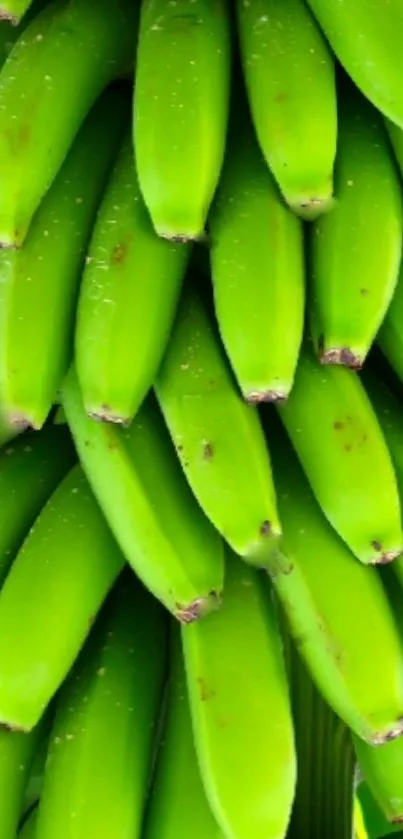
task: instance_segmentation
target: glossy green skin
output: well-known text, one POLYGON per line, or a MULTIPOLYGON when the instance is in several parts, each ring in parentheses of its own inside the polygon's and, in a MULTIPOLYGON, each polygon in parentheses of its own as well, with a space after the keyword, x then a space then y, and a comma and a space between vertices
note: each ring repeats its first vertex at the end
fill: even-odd
POLYGON ((399 166, 402 176, 403 174, 403 129, 399 127, 389 120, 385 118, 385 124, 398 166, 399 166))
POLYGON ((166 636, 165 613, 129 571, 118 584, 94 628, 88 643, 59 695, 46 766, 43 792, 40 800, 36 833, 37 839, 87 839, 92 836, 102 839, 139 839, 150 774, 152 750, 165 677, 166 655, 166 636))
POLYGON ((16 558, 0 593, 0 721, 18 729, 32 730, 69 671, 88 634, 93 619, 124 564, 124 560, 96 503, 80 467, 76 466, 68 474, 46 504, 16 558))
POLYGON ((254 137, 251 126, 234 126, 216 198, 209 216, 209 230, 211 237, 211 268, 215 307, 220 333, 240 388, 246 400, 251 402, 270 401, 286 398, 291 390, 302 337, 305 299, 305 278, 302 224, 284 204, 254 137))
POLYGON ((126 558, 146 586, 179 620, 187 622, 196 619, 219 604, 223 583, 224 568, 222 543, 219 536, 202 513, 184 477, 159 411, 151 397, 144 404, 129 429, 125 431, 111 423, 96 422, 88 417, 85 411, 74 366, 65 380, 62 392, 62 402, 78 453, 94 493, 113 532, 126 558))
POLYGON ((98 213, 80 289, 75 342, 77 371, 87 413, 123 424, 130 422, 152 385, 163 355, 175 315, 182 282, 190 254, 189 247, 164 241, 156 235, 141 195, 136 173, 130 136, 124 142, 98 213))
POLYGON ((312 282, 310 309, 313 335, 319 355, 324 362, 346 364, 353 367, 362 366, 385 316, 397 283, 403 244, 403 206, 400 181, 382 119, 365 99, 350 86, 341 92, 340 100, 338 157, 336 161, 335 180, 336 203, 332 212, 318 220, 312 228, 310 242, 312 282))
POLYGON ((35 211, 55 177, 87 113, 104 88, 115 78, 123 74, 131 62, 134 48, 138 6, 130 0, 117 0, 112 4, 107 0, 55 0, 31 22, 11 52, 0 74, 0 240, 3 246, 17 246, 23 242, 35 211))
POLYGON ((26 433, 0 450, 0 585, 1 585, 22 542, 42 508, 76 458, 70 437, 66 430, 60 427, 49 427, 38 433, 26 433))
POLYGON ((142 839, 178 839, 178 837, 192 837, 192 839, 226 839, 214 818, 206 798, 198 766, 194 743, 180 635, 179 630, 173 627, 171 644, 168 704, 162 737, 152 789, 149 800, 142 839))
POLYGON ((403 263, 402 261, 397 283, 391 303, 377 337, 377 342, 389 363, 399 378, 403 381, 403 263))
POLYGON ((400 737, 375 749, 369 746, 358 738, 354 737, 354 747, 359 764, 368 785, 374 797, 382 811, 390 822, 403 821, 403 739, 400 737))
POLYGON ((36 829, 37 821, 37 807, 33 812, 26 821, 20 831, 19 831, 17 839, 37 839, 36 829))
POLYGON ((238 31, 244 75, 254 124, 261 149, 287 203, 297 212, 304 216, 316 215, 330 208, 333 189, 333 169, 336 152, 337 132, 337 116, 334 59, 315 20, 303 0, 254 0, 250 3, 236 0, 238 31))
POLYGON ((3 250, 0 254, 0 400, 10 418, 39 428, 43 425, 68 368, 72 351, 72 331, 74 327, 76 300, 88 241, 98 206, 128 118, 128 102, 126 90, 111 88, 101 96, 85 122, 59 173, 36 213, 22 247, 13 251, 3 250))
POLYGON ((304 347, 301 352, 293 389, 288 401, 277 409, 313 491, 328 520, 362 563, 384 563, 392 560, 403 551, 403 539, 398 489, 391 459, 378 420, 363 386, 354 371, 341 366, 321 365, 309 347, 304 347))
POLYGON ((276 839, 285 835, 294 796, 296 777, 296 758, 288 689, 279 633, 273 606, 256 571, 233 557, 229 557, 226 568, 225 598, 221 609, 201 622, 182 628, 182 638, 196 750, 206 793, 217 821, 227 839, 276 839))
POLYGON ((403 6, 400 0, 354 0, 306 0, 337 57, 357 86, 376 107, 393 121, 403 126, 403 91, 401 81, 403 70, 403 54, 401 48, 401 34, 403 27, 403 6))
POLYGON ((0 808, 0 834, 3 839, 15 839, 26 787, 38 744, 49 724, 48 716, 45 716, 31 733, 11 732, 3 727, 0 731, 0 787, 1 791, 0 808))
POLYGON ((176 0, 175 4, 162 0, 146 0, 142 4, 136 66, 133 127, 140 187, 157 233, 167 238, 198 239, 203 233, 207 214, 219 177, 224 155, 230 95, 231 53, 230 19, 227 0, 176 0))
POLYGON ((275 554, 281 529, 276 506, 275 490, 271 473, 270 458, 256 408, 245 405, 233 381, 230 369, 203 304, 196 291, 187 290, 182 300, 171 336, 155 385, 156 394, 182 467, 193 491, 204 512, 237 553, 250 562, 265 566, 271 562, 271 554, 275 554))
POLYGON ((286 618, 287 627, 317 687, 329 705, 357 735, 373 743, 383 741, 389 734, 402 731, 403 699, 403 653, 392 613, 380 578, 375 568, 365 567, 358 562, 327 521, 318 504, 284 434, 267 420, 267 434, 272 444, 274 473, 283 528, 282 549, 289 562, 290 574, 273 577, 272 582, 286 618), (382 680, 378 677, 382 667, 382 680))
MULTIPOLYGON (((24 31, 26 27, 31 21, 47 4, 50 0, 30 0, 30 7, 28 13, 23 16, 25 17, 16 24, 16 17, 7 18, 4 7, 7 4, 13 3, 13 0, 4 0, 0 5, 0 67, 2 67, 14 44, 24 31)), ((18 2, 18 0, 14 0, 14 2, 18 2)))

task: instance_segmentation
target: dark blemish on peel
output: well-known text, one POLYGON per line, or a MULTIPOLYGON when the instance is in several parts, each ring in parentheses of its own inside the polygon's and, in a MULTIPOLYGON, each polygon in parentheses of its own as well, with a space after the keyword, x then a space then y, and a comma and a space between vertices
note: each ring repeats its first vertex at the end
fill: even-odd
POLYGON ((212 444, 210 443, 205 443, 203 447, 203 459, 207 461, 209 461, 213 459, 214 453, 214 449, 212 444))

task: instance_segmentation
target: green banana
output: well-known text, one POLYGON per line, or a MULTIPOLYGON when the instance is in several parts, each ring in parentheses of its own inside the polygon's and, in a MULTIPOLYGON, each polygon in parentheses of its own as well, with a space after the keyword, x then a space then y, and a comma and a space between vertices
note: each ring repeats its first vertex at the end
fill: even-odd
POLYGON ((255 0, 251 3, 237 0, 236 4, 242 63, 251 111, 260 147, 287 203, 300 215, 311 218, 331 208, 333 201, 333 167, 336 154, 337 132, 337 115, 334 61, 325 39, 304 0, 255 0))
POLYGON ((78 453, 94 493, 115 536, 127 560, 150 591, 181 621, 193 621, 219 605, 223 581, 223 551, 221 539, 204 516, 186 483, 174 450, 155 402, 150 395, 127 431, 113 424, 96 422, 86 415, 74 367, 71 367, 62 389, 62 402, 78 453))
POLYGON ((197 499, 207 516, 236 552, 253 564, 265 566, 278 561, 278 545, 281 529, 276 507, 275 490, 271 474, 270 458, 256 408, 245 405, 232 379, 230 370, 201 299, 194 289, 186 289, 155 385, 156 394, 184 472, 197 499))
POLYGON ((59 173, 35 215, 24 243, 18 250, 0 250, 0 400, 11 421, 19 420, 37 428, 42 427, 54 401, 58 389, 68 368, 71 352, 71 335, 74 322, 77 293, 88 239, 109 170, 112 165, 128 115, 126 107, 128 103, 126 90, 111 88, 102 95, 89 115, 59 173), (35 352, 27 352, 27 347, 35 348, 35 352))
POLYGON ((0 585, 3 583, 14 557, 27 533, 46 502, 75 460, 75 454, 70 437, 65 428, 59 427, 48 427, 37 433, 27 432, 11 444, 0 450, 0 585))
POLYGON ((29 816, 24 822, 18 834, 17 839, 37 839, 36 827, 37 823, 37 816, 38 810, 36 806, 35 808, 29 816))
POLYGON ((337 203, 333 211, 320 219, 313 226, 310 243, 312 284, 311 299, 311 329, 321 361, 326 364, 343 364, 357 369, 362 366, 385 316, 398 280, 403 242, 403 205, 399 178, 390 149, 382 118, 354 87, 349 84, 341 90, 339 112, 339 138, 335 177, 337 203))
POLYGON ((124 564, 124 560, 91 493, 80 466, 76 466, 68 474, 47 502, 17 555, 0 593, 0 719, 4 724, 19 730, 29 731, 36 725, 44 710, 63 681, 87 636, 94 617, 124 564))
POLYGON ((56 175, 84 118, 101 92, 111 81, 124 73, 131 61, 134 49, 137 17, 137 4, 127 0, 117 0, 112 4, 106 0, 53 0, 29 25, 10 53, 0 73, 0 241, 3 247, 20 246, 25 238, 33 216, 43 197, 56 175))
POLYGON ((0 21, 9 21, 11 25, 16 26, 27 12, 30 7, 32 7, 33 0, 1 0, 0 9, 0 21))
POLYGON ((99 839, 136 839, 140 836, 143 812, 148 788, 155 728, 162 696, 165 673, 165 613, 129 571, 119 582, 102 612, 80 657, 59 694, 45 772, 44 786, 39 805, 36 833, 38 839, 80 839, 95 836, 99 839))
POLYGON ((354 746, 356 755, 365 779, 375 799, 388 820, 394 824, 403 822, 403 738, 400 737, 392 742, 374 748, 363 742, 360 738, 354 737, 354 746))
POLYGON ((183 278, 190 253, 186 246, 163 241, 155 234, 141 195, 134 165, 131 136, 123 144, 99 211, 89 250, 80 291, 76 331, 76 366, 86 409, 90 415, 126 424, 131 421, 153 382, 161 360, 173 321, 183 278))
POLYGON ((396 161, 402 175, 403 175, 403 130, 388 119, 384 120, 386 128, 396 161))
POLYGON ((305 286, 302 224, 282 202, 271 174, 262 157, 249 123, 234 124, 229 140, 229 146, 216 198, 209 216, 209 228, 211 239, 211 267, 215 309, 221 336, 240 388, 247 402, 284 400, 291 390, 301 342, 304 317, 305 286))
POLYGON ((29 8, 23 19, 19 16, 10 13, 11 9, 6 10, 5 6, 19 0, 5 0, 0 3, 0 67, 2 67, 15 42, 20 38, 26 27, 37 14, 48 4, 49 0, 29 0, 29 8))
POLYGON ((140 188, 156 231, 160 236, 178 241, 194 240, 203 236, 208 211, 219 177, 224 155, 230 95, 231 51, 230 19, 227 0, 176 0, 170 3, 165 0, 142 0, 135 80, 133 129, 140 188))
POLYGON ((292 718, 280 638, 273 605, 257 572, 229 555, 226 567, 225 599, 221 609, 204 620, 182 628, 183 648, 196 750, 206 794, 219 826, 228 839, 277 839, 284 836, 291 813, 296 781, 296 764, 292 718))
POLYGON ((286 630, 283 634, 291 696, 296 743, 298 776, 296 794, 286 839, 352 839, 355 759, 349 730, 330 708, 316 688, 286 630))
POLYGON ((377 337, 377 342, 382 352, 397 375, 403 382, 403 260, 400 265, 400 269, 397 284, 389 307, 377 337))
POLYGON ((267 417, 267 432, 272 444, 272 459, 280 514, 283 525, 282 551, 289 563, 289 573, 272 575, 271 580, 286 620, 287 627, 318 689, 330 706, 346 724, 361 737, 373 743, 378 743, 403 732, 403 650, 392 613, 377 569, 359 563, 325 518, 313 494, 291 447, 279 425, 267 417), (378 679, 381 666, 383 679, 378 679))
POLYGON ((192 725, 187 694, 186 678, 179 630, 175 625, 171 630, 170 666, 168 703, 162 738, 158 755, 157 766, 147 810, 142 839, 176 839, 190 836, 194 839, 224 839, 224 835, 215 821, 206 798, 199 770, 193 737, 192 725))
POLYGON ((30 733, 13 732, 4 727, 0 728, 0 834, 3 839, 15 839, 26 787, 38 744, 49 724, 49 717, 46 715, 30 733))
POLYGON ((379 423, 363 386, 355 372, 345 367, 329 365, 323 367, 314 356, 308 345, 301 351, 293 389, 288 401, 277 408, 314 493, 328 520, 362 563, 386 563, 396 558, 403 550, 403 540, 399 497, 393 466, 379 423))
POLYGON ((50 737, 50 727, 45 731, 45 735, 40 738, 35 754, 25 791, 23 804, 21 810, 21 820, 26 819, 30 812, 37 806, 43 787, 45 767, 50 737))
POLYGON ((334 0, 306 0, 337 57, 357 86, 376 107, 394 122, 403 127, 403 91, 401 83, 403 68, 403 56, 401 48, 401 33, 403 26, 403 6, 400 0, 373 0, 369 5, 367 0, 354 0, 338 2, 334 0))

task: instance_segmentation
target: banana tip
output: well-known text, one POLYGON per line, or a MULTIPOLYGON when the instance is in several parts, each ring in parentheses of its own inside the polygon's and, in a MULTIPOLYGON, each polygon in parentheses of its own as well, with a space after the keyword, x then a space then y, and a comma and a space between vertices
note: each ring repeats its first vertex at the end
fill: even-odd
POLYGON ((247 403, 253 405, 257 405, 263 403, 271 403, 276 404, 285 402, 289 395, 289 391, 284 389, 275 389, 259 390, 261 389, 249 391, 244 393, 244 398, 247 403))
POLYGON ((403 733, 403 716, 397 720, 395 725, 390 728, 385 732, 374 734, 371 738, 369 743, 373 746, 378 746, 383 745, 396 739, 400 737, 403 733))
POLYGON ((340 365, 345 366, 357 371, 362 369, 364 360, 362 356, 356 353, 347 347, 340 347, 324 350, 323 345, 323 337, 319 341, 319 354, 320 362, 324 365, 340 365))
POLYGON ((191 623, 200 619, 211 612, 216 610, 220 607, 222 600, 221 596, 217 591, 212 591, 205 597, 198 597, 189 604, 185 605, 177 603, 175 605, 175 616, 180 623, 185 625, 191 623))
POLYGON ((290 208, 305 221, 314 221, 320 216, 329 212, 334 208, 336 202, 334 197, 331 193, 323 196, 302 197, 287 201, 290 208))
POLYGON ((122 427, 127 428, 130 424, 131 418, 125 417, 120 414, 113 412, 108 405, 103 404, 96 409, 87 409, 87 413, 90 418, 98 422, 109 423, 122 426, 122 427))
POLYGON ((0 7, 0 21, 9 21, 13 26, 17 26, 20 20, 20 18, 4 9, 4 8, 0 7))
POLYGON ((390 563, 397 559, 401 555, 403 551, 403 547, 398 548, 386 551, 383 549, 381 543, 376 540, 372 540, 371 546, 376 552, 370 563, 374 565, 385 565, 390 563))

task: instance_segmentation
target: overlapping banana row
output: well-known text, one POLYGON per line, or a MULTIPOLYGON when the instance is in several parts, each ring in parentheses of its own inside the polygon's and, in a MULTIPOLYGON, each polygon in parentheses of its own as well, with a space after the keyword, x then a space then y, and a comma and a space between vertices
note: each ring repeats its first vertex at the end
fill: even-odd
POLYGON ((403 820, 403 640, 401 606, 403 579, 403 452, 402 359, 403 113, 400 0, 336 3, 332 0, 141 0, 33 0, 0 0, 0 342, 0 837, 34 839, 188 839, 279 839, 351 836, 354 761, 348 730, 371 793, 391 821, 403 820))

